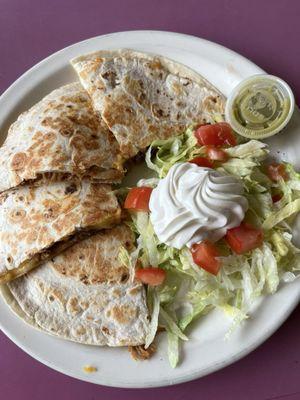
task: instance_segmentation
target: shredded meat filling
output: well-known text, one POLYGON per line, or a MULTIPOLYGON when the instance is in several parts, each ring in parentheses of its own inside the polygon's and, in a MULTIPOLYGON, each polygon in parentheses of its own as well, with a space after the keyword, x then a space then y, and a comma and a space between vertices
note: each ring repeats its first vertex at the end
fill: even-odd
POLYGON ((144 347, 144 345, 134 346, 129 346, 128 349, 130 353, 132 358, 137 361, 140 360, 146 360, 151 358, 152 356, 156 351, 156 346, 153 342, 146 350, 144 347))

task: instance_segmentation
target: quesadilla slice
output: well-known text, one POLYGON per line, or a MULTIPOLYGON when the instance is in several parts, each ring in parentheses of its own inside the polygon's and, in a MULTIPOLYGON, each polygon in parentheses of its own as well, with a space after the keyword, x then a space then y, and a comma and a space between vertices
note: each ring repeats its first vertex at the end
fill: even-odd
POLYGON ((0 199, 0 283, 9 281, 25 273, 57 254, 77 241, 88 235, 90 230, 97 230, 110 227, 120 221, 121 211, 116 198, 109 185, 91 183, 89 180, 51 183, 40 186, 21 186, 1 194, 0 199))
POLYGON ((132 346, 144 344, 149 327, 148 313, 144 288, 141 283, 135 281, 129 277, 129 271, 120 263, 118 256, 120 247, 124 246, 129 250, 133 250, 133 234, 126 225, 119 225, 112 229, 100 232, 76 244, 45 264, 8 284, 9 293, 3 284, 5 298, 19 315, 32 325, 54 335, 77 342, 94 345, 123 346, 132 346))
POLYGON ((129 50, 107 50, 81 56, 72 60, 71 64, 75 69, 83 86, 91 96, 94 108, 101 116, 115 136, 125 157, 130 157, 145 149, 153 141, 157 139, 165 139, 182 133, 185 128, 192 124, 200 124, 214 122, 214 115, 224 113, 225 99, 213 86, 198 74, 183 65, 161 57, 129 50))
POLYGON ((88 95, 79 83, 73 83, 55 90, 34 106, 28 111, 20 115, 16 122, 10 127, 6 141, 0 149, 0 193, 25 182, 42 184, 45 179, 55 181, 66 180, 76 178, 89 178, 99 182, 112 183, 120 181, 123 176, 122 159, 118 143, 101 118, 94 112, 88 95))

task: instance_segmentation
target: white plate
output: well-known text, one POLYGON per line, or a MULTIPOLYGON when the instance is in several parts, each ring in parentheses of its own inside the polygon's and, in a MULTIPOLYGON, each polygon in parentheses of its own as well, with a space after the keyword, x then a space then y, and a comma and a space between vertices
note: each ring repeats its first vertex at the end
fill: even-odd
MULTIPOLYGON (((265 298, 258 305, 251 318, 225 342, 224 335, 230 323, 222 313, 215 312, 202 319, 197 328, 191 334, 189 342, 185 343, 180 366, 173 370, 169 367, 166 351, 166 339, 160 334, 159 350, 151 360, 143 362, 132 362, 126 349, 104 348, 80 345, 43 334, 28 326, 15 316, 6 304, 0 298, 0 325, 2 330, 22 349, 38 360, 56 370, 79 379, 99 384, 120 387, 149 387, 169 385, 195 379, 224 367, 249 353, 270 336, 283 322, 298 303, 300 295, 300 281, 284 286, 274 295, 265 298), (87 375, 81 370, 86 363, 98 367, 98 372, 87 375)), ((187 65, 200 73, 227 95, 240 80, 251 75, 263 72, 260 68, 245 58, 221 46, 205 40, 181 34, 153 31, 135 31, 118 33, 97 37, 74 45, 56 53, 35 66, 14 83, 0 98, 0 128, 4 138, 6 129, 19 113, 27 109, 50 91, 77 78, 68 63, 71 58, 81 54, 101 49, 129 48, 161 54, 187 65)), ((296 148, 300 146, 300 139, 297 135, 297 130, 300 126, 299 113, 296 112, 286 132, 269 141, 275 153, 279 148, 283 157, 292 162, 297 163, 296 148), (288 132, 289 141, 285 140, 288 132)))

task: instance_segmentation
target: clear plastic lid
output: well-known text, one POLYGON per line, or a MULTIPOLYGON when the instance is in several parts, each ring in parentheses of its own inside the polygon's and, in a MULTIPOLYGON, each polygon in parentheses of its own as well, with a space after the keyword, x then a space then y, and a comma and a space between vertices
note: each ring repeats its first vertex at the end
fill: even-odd
POLYGON ((286 82, 279 78, 271 75, 262 74, 253 76, 244 80, 234 88, 227 101, 225 113, 226 119, 237 133, 247 138, 260 139, 274 135, 283 129, 289 121, 294 111, 294 96, 291 89, 286 82))

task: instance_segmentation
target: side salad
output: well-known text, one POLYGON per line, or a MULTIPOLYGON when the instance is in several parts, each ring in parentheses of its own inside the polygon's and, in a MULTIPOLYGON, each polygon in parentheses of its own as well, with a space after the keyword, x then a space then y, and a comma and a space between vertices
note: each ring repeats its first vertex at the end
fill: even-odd
POLYGON ((147 167, 155 172, 155 178, 140 181, 138 187, 130 189, 123 206, 130 211, 130 218, 127 222, 135 233, 137 242, 137 249, 130 255, 124 247, 120 251, 119 257, 135 277, 147 285, 148 302, 151 315, 150 331, 145 344, 146 349, 153 341, 159 326, 165 327, 168 337, 168 354, 171 367, 175 367, 179 361, 179 347, 181 342, 188 340, 186 331, 188 326, 215 308, 219 308, 232 319, 232 329, 247 319, 251 305, 259 296, 277 292, 280 282, 294 281, 300 270, 300 250, 292 243, 292 224, 294 218, 300 209, 300 176, 289 163, 268 163, 268 147, 257 139, 238 144, 236 137, 228 124, 222 122, 214 124, 188 128, 181 136, 153 142, 146 153, 147 167), (150 219, 149 204, 151 193, 161 179, 165 178, 172 165, 185 162, 193 163, 201 167, 212 168, 224 175, 234 176, 242 182, 249 207, 241 224, 227 231, 224 237, 216 242, 203 241, 195 244, 190 248, 186 246, 180 249, 169 246, 159 241, 150 219))

